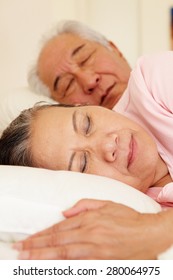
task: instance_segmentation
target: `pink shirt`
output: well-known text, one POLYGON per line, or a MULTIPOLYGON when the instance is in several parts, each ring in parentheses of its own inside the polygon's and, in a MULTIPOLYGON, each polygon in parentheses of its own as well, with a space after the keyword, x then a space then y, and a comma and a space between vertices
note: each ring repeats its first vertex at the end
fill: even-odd
MULTIPOLYGON (((132 71, 127 88, 123 96, 118 103, 113 109, 120 113, 122 113, 131 119, 135 121, 145 128, 148 132, 155 139, 159 153, 167 165, 169 171, 172 178, 173 178, 173 51, 166 51, 158 54, 143 56, 138 60, 135 69, 132 71)), ((168 183, 164 188, 150 188, 147 194, 163 205, 173 207, 173 183, 168 183)))

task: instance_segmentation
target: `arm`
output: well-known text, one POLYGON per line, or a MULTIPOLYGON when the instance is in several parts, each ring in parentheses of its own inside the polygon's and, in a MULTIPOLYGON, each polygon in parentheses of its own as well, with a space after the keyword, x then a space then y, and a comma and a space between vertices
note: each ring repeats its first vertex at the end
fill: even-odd
POLYGON ((28 259, 156 259, 159 254, 169 248, 173 243, 173 210, 164 211, 157 214, 141 214, 130 208, 116 203, 106 201, 82 200, 75 207, 63 213, 69 218, 62 222, 57 224, 50 228, 33 236, 16 246, 25 251, 20 253, 19 258, 28 259))

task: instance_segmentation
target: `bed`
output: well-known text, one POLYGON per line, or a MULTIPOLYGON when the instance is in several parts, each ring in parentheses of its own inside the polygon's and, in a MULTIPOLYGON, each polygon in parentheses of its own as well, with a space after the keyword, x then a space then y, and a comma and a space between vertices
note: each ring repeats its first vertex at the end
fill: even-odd
MULTIPOLYGON (((97 199, 110 200, 124 204, 133 208, 143 213, 156 213, 162 210, 160 205, 144 194, 118 181, 111 179, 94 175, 90 175, 66 171, 54 171, 27 167, 9 166, 0 166, 0 260, 12 259, 13 260, 17 259, 18 252, 13 249, 12 244, 17 241, 22 239, 36 232, 48 227, 57 222, 63 219, 62 211, 68 208, 80 199, 85 198, 92 198, 97 199)), ((0 100, 0 133, 8 125, 13 118, 17 116, 22 109, 27 108, 42 100, 50 102, 54 102, 49 98, 36 95, 27 88, 19 88, 5 93, 0 100)), ((168 251, 157 257, 160 259, 173 259, 172 247, 168 251)))

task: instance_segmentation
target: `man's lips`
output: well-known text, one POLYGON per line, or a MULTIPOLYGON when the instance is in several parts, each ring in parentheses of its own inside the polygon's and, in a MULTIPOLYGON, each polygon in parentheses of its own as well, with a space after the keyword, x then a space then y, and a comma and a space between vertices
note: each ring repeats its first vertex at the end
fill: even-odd
POLYGON ((112 89, 116 84, 116 82, 114 83, 109 87, 108 87, 106 91, 101 98, 100 105, 101 105, 106 102, 109 95, 112 89))

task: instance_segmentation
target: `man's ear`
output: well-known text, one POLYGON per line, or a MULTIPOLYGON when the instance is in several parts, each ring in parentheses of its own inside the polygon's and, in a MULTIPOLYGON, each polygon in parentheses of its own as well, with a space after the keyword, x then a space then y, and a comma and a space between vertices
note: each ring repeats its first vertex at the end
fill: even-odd
POLYGON ((109 41, 109 45, 113 50, 117 52, 120 57, 123 57, 123 55, 115 44, 111 41, 109 41))

